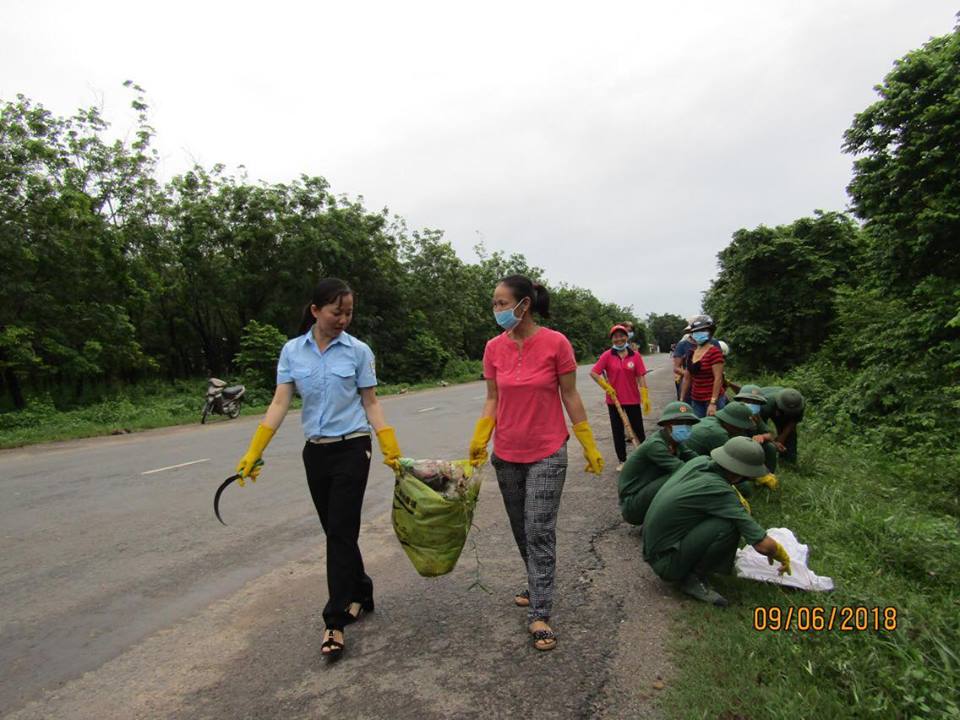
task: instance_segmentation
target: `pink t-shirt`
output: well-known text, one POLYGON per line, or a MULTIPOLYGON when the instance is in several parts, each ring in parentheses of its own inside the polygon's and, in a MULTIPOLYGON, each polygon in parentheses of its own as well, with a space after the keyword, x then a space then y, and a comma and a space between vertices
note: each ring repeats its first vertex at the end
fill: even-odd
POLYGON ((552 455, 566 442, 568 435, 559 389, 559 376, 576 370, 577 366, 572 346, 563 334, 542 326, 535 334, 525 340, 521 352, 514 341, 505 332, 487 342, 483 360, 485 379, 496 381, 498 393, 494 447, 497 457, 509 462, 532 463, 552 455))
MULTIPOLYGON (((620 405, 638 405, 642 402, 636 378, 646 375, 647 370, 640 354, 632 351, 622 358, 612 348, 602 353, 597 362, 592 368, 592 372, 599 375, 606 371, 608 381, 616 391, 620 405)), ((607 404, 612 405, 613 401, 608 394, 606 400, 607 404)))

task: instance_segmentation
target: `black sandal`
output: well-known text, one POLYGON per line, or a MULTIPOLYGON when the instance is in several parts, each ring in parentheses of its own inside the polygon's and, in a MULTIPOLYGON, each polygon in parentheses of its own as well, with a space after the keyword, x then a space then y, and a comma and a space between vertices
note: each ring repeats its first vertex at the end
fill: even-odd
POLYGON ((539 651, 548 651, 554 649, 557 645, 556 634, 551 630, 540 630, 531 633, 535 649, 539 651))
POLYGON ((520 607, 529 607, 530 603, 530 595, 528 589, 525 589, 515 595, 515 604, 520 607))
POLYGON ((345 645, 341 642, 335 640, 333 634, 335 631, 344 632, 341 630, 333 630, 329 629, 325 631, 325 638, 321 646, 321 654, 332 661, 338 659, 342 655, 345 645))

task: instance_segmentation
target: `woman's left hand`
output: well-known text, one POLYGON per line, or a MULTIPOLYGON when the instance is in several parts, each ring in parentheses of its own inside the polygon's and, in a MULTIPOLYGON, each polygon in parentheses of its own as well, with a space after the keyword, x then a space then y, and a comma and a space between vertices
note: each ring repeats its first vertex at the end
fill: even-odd
POLYGON ((716 415, 717 409, 716 403, 710 403, 707 408, 706 412, 707 416, 712 416, 716 415))

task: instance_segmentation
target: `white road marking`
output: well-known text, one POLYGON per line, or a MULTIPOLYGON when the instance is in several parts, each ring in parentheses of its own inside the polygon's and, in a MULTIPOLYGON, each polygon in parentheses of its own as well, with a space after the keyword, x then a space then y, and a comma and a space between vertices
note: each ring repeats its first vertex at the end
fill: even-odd
POLYGON ((430 411, 437 409, 436 405, 431 407, 423 408, 416 411, 418 413, 422 413, 430 411))
POLYGON ((475 400, 486 399, 486 395, 478 395, 480 396, 475 396, 471 398, 471 400, 475 400))
POLYGON ((142 472, 141 475, 147 475, 169 470, 180 468, 209 461, 209 459, 202 459, 160 468, 142 472))

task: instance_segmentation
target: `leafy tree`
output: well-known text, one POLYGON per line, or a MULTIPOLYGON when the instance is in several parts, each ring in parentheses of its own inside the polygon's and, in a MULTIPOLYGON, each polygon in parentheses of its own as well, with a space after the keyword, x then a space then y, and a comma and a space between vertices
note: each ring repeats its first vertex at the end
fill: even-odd
POLYGON ((240 352, 234 357, 234 363, 250 381, 262 387, 269 388, 275 386, 277 360, 287 339, 286 335, 277 328, 271 325, 251 320, 244 327, 240 342, 240 352))
POLYGON ((647 324, 654 341, 659 347, 661 352, 668 352, 672 344, 679 341, 687 324, 685 319, 677 314, 650 314, 647 319, 647 324))
POLYGON ((0 110, 0 252, 6 265, 5 281, 0 287, 0 359, 4 386, 15 407, 24 407, 23 382, 80 384, 94 378, 127 376, 155 365, 142 351, 125 305, 130 296, 137 294, 128 270, 126 224, 136 210, 137 195, 152 192, 152 156, 146 151, 151 131, 142 123, 135 142, 129 147, 120 142, 109 143, 102 137, 108 126, 95 109, 81 111, 69 119, 57 118, 20 95, 15 102, 6 102, 0 110))
MULTIPOLYGON (((481 243, 474 263, 461 260, 439 230, 407 231, 402 220, 366 210, 361 201, 333 195, 323 177, 303 176, 286 183, 251 182, 242 171, 233 174, 220 165, 192 168, 164 183, 157 182, 153 134, 142 89, 130 82, 137 121, 130 141, 109 141, 110 127, 94 107, 60 119, 24 97, 0 105, 0 249, 5 261, 4 285, 0 285, 0 389, 4 406, 23 408, 29 395, 55 389, 57 399, 91 386, 129 383, 161 372, 167 379, 229 374, 234 363, 253 385, 272 385, 275 359, 284 338, 299 332, 302 312, 318 279, 332 274, 346 279, 355 291, 357 313, 351 331, 374 347, 383 379, 399 381, 439 377, 451 360, 466 364, 481 357, 486 341, 497 332, 490 308, 492 290, 500 277, 519 272, 541 281, 545 274, 519 254, 488 253, 481 243)), ((562 287, 556 292, 554 325, 571 335, 580 355, 587 358, 606 346, 605 329, 614 321, 633 318, 627 309, 600 302, 586 289, 562 287)))
POLYGON ((856 156, 853 178, 848 188, 855 214, 864 219, 869 242, 867 249, 875 286, 907 291, 928 275, 960 281, 960 258, 956 240, 960 233, 960 167, 956 161, 960 143, 960 25, 951 34, 933 39, 894 63, 894 68, 876 89, 881 98, 857 116, 844 136, 844 150, 856 156))
POLYGON ((718 321, 718 334, 736 347, 738 360, 745 369, 765 368, 782 371, 802 362, 818 350, 829 336, 836 313, 835 298, 836 288, 850 279, 859 250, 858 229, 853 220, 843 214, 817 212, 814 218, 803 218, 789 225, 772 228, 761 226, 753 230, 737 230, 729 246, 719 253, 720 272, 704 299, 704 308, 718 321))

